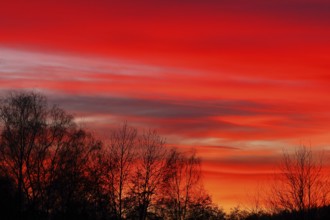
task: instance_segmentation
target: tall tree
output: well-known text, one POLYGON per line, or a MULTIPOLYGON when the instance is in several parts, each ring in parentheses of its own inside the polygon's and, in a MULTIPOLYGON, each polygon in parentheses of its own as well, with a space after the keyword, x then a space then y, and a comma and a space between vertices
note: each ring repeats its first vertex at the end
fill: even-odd
POLYGON ((204 203, 204 198, 209 197, 203 193, 203 188, 201 182, 200 183, 201 177, 200 159, 196 155, 194 151, 189 155, 176 151, 178 150, 173 149, 167 160, 167 165, 170 169, 170 172, 168 172, 167 181, 163 186, 163 195, 160 202, 163 206, 167 216, 172 219, 178 219, 182 220, 187 218, 190 210, 191 209, 198 204, 204 203))
POLYGON ((122 219, 125 213, 124 201, 125 201, 128 193, 129 187, 129 178, 132 173, 132 168, 134 165, 136 154, 136 139, 137 133, 136 129, 131 127, 124 123, 122 127, 112 130, 110 138, 110 145, 108 151, 108 158, 106 166, 106 177, 107 189, 110 201, 110 210, 112 213, 112 217, 115 218, 122 219))
POLYGON ((131 215, 136 215, 141 220, 147 219, 149 211, 155 203, 155 194, 160 192, 159 191, 162 183, 167 181, 165 178, 168 170, 167 163, 167 151, 165 147, 165 143, 164 139, 159 136, 156 131, 150 130, 139 137, 138 146, 138 157, 135 164, 135 168, 134 173, 132 177, 132 181, 131 198, 134 205, 132 206, 131 215))
POLYGON ((74 209, 68 208, 73 202, 82 201, 86 202, 87 198, 91 198, 91 190, 95 186, 90 183, 90 179, 95 171, 93 167, 95 155, 97 155, 101 147, 101 143, 93 138, 91 134, 77 127, 73 121, 73 117, 61 109, 56 106, 49 106, 45 97, 37 93, 29 92, 13 93, 2 100, 0 111, 1 126, 0 149, 0 167, 7 177, 13 180, 18 192, 18 202, 20 218, 24 218, 22 214, 25 210, 39 218, 52 214, 56 211, 61 212, 74 209))
POLYGON ((323 171, 322 160, 315 157, 310 149, 304 146, 302 146, 295 151, 292 155, 284 152, 280 167, 281 173, 278 175, 275 183, 271 190, 271 194, 269 197, 269 201, 273 208, 278 211, 285 210, 293 212, 298 212, 300 216, 299 219, 310 219, 312 214, 312 210, 325 205, 328 204, 329 190, 328 182, 324 175, 323 171))
POLYGON ((48 204, 50 209, 58 214, 60 219, 70 219, 79 217, 81 219, 83 216, 86 220, 87 215, 92 215, 93 210, 90 209, 92 204, 98 201, 95 197, 95 188, 99 186, 95 181, 100 175, 97 174, 97 165, 101 147, 101 143, 93 138, 91 134, 81 129, 75 129, 70 132, 67 137, 66 142, 62 144, 58 151, 56 156, 54 155, 53 159, 55 166, 52 171, 53 172, 52 179, 48 187, 50 199, 48 204))
POLYGON ((61 142, 66 129, 73 125, 71 116, 64 113, 65 112, 55 106, 49 107, 44 97, 36 93, 13 93, 1 101, 0 113, 1 127, 2 125, 0 144, 0 160, 3 171, 15 181, 18 191, 18 201, 20 212, 24 209, 24 204, 35 205, 38 199, 42 199, 41 192, 41 188, 42 178, 47 178, 46 171, 46 162, 49 157, 49 152, 51 148, 61 142))

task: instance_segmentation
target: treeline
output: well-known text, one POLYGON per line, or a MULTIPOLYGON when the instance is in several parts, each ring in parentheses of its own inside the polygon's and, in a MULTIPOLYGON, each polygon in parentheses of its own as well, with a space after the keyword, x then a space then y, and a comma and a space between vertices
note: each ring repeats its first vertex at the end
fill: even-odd
POLYGON ((302 211, 282 210, 275 212, 263 210, 257 211, 242 209, 236 207, 230 210, 223 218, 219 218, 219 220, 325 220, 330 219, 330 205, 325 205, 327 206, 316 207, 309 210, 302 211))
POLYGON ((73 116, 56 106, 50 106, 45 97, 38 93, 13 93, 2 99, 0 110, 1 128, 0 151, 0 219, 59 219, 63 220, 86 219, 200 219, 219 219, 224 213, 212 203, 210 197, 203 188, 201 180, 200 160, 194 152, 184 153, 165 146, 165 140, 154 131, 150 130, 139 134, 136 129, 125 124, 119 128, 109 131, 109 139, 105 142, 98 140, 90 133, 76 124, 73 116))
POLYGON ((292 153, 284 153, 280 167, 280 172, 274 176, 275 180, 269 191, 247 206, 256 207, 249 211, 236 208, 227 213, 213 203, 210 195, 204 190, 201 177, 201 161, 193 151, 185 152, 166 146, 165 140, 154 131, 150 130, 140 133, 134 128, 125 123, 120 127, 108 131, 108 139, 102 141, 97 139, 89 132, 77 125, 73 116, 57 106, 51 106, 45 97, 37 93, 25 92, 21 93, 12 93, 1 99, 0 112, 0 219, 63 220, 119 220, 123 219, 142 220, 164 219, 183 220, 273 220, 281 219, 312 220, 330 219, 329 191, 329 183, 324 172, 322 158, 315 158, 310 148, 302 147, 292 153))

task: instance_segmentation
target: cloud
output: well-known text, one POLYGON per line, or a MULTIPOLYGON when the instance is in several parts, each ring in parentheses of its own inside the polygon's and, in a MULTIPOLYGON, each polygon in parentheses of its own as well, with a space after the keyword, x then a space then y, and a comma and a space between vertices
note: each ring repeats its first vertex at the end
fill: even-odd
POLYGON ((105 76, 109 75, 122 76, 145 76, 154 77, 160 73, 172 71, 180 72, 174 69, 149 65, 129 63, 123 60, 90 56, 76 56, 64 53, 49 53, 25 50, 11 49, 7 47, 0 47, 0 69, 1 77, 11 79, 24 78, 29 79, 30 77, 55 80, 53 79, 62 80, 60 79, 66 80, 70 79, 77 80, 77 76, 86 77, 86 80, 97 80, 94 75, 105 76))
MULTIPOLYGON (((193 100, 158 100, 129 97, 80 96, 78 95, 72 96, 57 96, 51 97, 52 101, 60 104, 71 110, 77 110, 79 109, 86 112, 96 113, 105 113, 130 116, 136 116, 147 117, 176 119, 195 118, 193 119, 204 118, 215 116, 242 115, 246 116, 259 114, 264 109, 270 110, 270 106, 264 104, 251 101, 223 100, 211 100, 207 101, 193 100)), ((225 124, 230 125, 230 123, 222 122, 225 124)))
POLYGON ((324 95, 326 85, 323 81, 312 78, 292 79, 278 79, 270 75, 248 77, 238 74, 232 75, 223 73, 219 74, 179 68, 141 64, 118 59, 109 59, 98 57, 75 56, 67 54, 54 54, 4 48, 0 49, 0 82, 2 94, 11 89, 32 89, 43 92, 48 95, 52 102, 60 105, 70 111, 85 115, 90 114, 89 119, 85 122, 94 127, 121 120, 128 120, 137 125, 155 128, 170 137, 177 132, 182 139, 195 137, 202 138, 224 138, 244 140, 255 140, 286 139, 308 135, 326 133, 327 124, 330 120, 326 110, 329 106, 325 101, 329 98, 324 95), (100 123, 99 117, 104 118, 104 123, 100 123))

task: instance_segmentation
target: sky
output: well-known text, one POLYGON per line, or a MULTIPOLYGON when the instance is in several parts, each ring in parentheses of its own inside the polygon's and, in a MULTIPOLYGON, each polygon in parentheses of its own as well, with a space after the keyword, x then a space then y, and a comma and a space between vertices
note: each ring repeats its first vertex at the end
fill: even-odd
POLYGON ((218 0, 151 1, 71 0, 44 1, 38 0, 0 0, 0 93, 5 95, 8 90, 32 90, 44 93, 52 103, 56 103, 76 116, 76 121, 82 125, 91 128, 101 137, 107 137, 107 130, 125 121, 140 129, 155 128, 167 141, 168 145, 184 150, 195 148, 202 158, 204 183, 214 201, 226 209, 238 205, 243 206, 255 189, 265 186, 270 181, 283 150, 289 151, 302 144, 310 145, 314 150, 328 152, 330 140, 330 2, 326 0, 218 0))

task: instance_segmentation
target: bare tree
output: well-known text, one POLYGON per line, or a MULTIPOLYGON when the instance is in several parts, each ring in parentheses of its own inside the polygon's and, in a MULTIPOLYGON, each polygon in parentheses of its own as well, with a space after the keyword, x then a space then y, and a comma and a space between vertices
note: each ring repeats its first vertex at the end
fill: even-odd
POLYGON ((136 129, 128 126, 125 122, 121 128, 115 129, 111 132, 110 141, 110 145, 108 151, 108 158, 106 166, 106 181, 107 190, 109 195, 110 203, 110 210, 115 218, 122 219, 124 215, 124 200, 126 199, 129 188, 129 178, 132 173, 132 167, 134 162, 136 150, 135 149, 137 132, 136 129))
POLYGON ((155 195, 158 191, 162 183, 167 180, 164 179, 168 169, 166 160, 167 156, 167 151, 165 147, 165 140, 158 135, 156 131, 152 130, 149 130, 142 135, 139 139, 138 144, 138 157, 136 161, 134 172, 132 178, 131 198, 134 204, 132 208, 131 215, 137 215, 140 220, 143 220, 147 218, 151 208, 155 204, 154 201, 155 195))
POLYGON ((310 148, 303 146, 295 150, 293 155, 284 152, 280 168, 281 173, 278 176, 271 190, 271 194, 269 197, 269 201, 272 208, 278 211, 285 210, 298 213, 300 219, 309 219, 312 210, 325 205, 328 204, 329 188, 328 182, 323 173, 323 167, 321 158, 316 158, 313 154, 310 148))
POLYGON ((165 210, 170 218, 174 219, 178 219, 182 220, 187 218, 189 209, 198 203, 200 203, 206 195, 203 193, 203 188, 201 182, 201 173, 200 160, 193 151, 190 155, 178 152, 177 150, 173 149, 167 161, 167 166, 171 168, 171 170, 169 173, 168 180, 163 187, 163 195, 161 203, 165 206, 165 210))
POLYGON ((52 178, 47 188, 49 197, 48 202, 48 207, 51 211, 56 212, 60 215, 62 219, 70 219, 82 215, 86 212, 87 213, 92 202, 95 203, 95 188, 98 186, 94 179, 99 177, 96 173, 98 167, 95 167, 98 161, 96 161, 100 155, 101 143, 93 138, 91 134, 81 129, 73 129, 67 136, 66 142, 61 145, 60 149, 58 149, 57 155, 52 158, 54 164, 52 178))
POLYGON ((1 176, 8 180, 18 198, 18 212, 19 219, 27 218, 36 219, 134 219, 138 218, 142 220, 163 216, 173 219, 193 219, 214 218, 224 214, 211 203, 211 199, 202 189, 200 182, 200 161, 194 153, 187 155, 174 150, 170 151, 166 148, 164 139, 159 136, 156 131, 149 131, 138 137, 135 128, 129 127, 126 123, 120 128, 112 131, 108 148, 104 150, 102 142, 95 139, 91 133, 79 128, 73 121, 73 117, 61 109, 55 106, 49 106, 45 97, 39 94, 31 92, 13 93, 1 100, 0 115, 1 134, 0 139, 0 162, 1 176), (168 210, 159 212, 164 208, 168 210), (163 215, 158 214, 167 212, 163 215))
POLYGON ((14 179, 18 190, 18 200, 20 212, 22 212, 24 204, 35 205, 37 200, 42 200, 42 186, 43 178, 47 178, 46 171, 47 173, 46 161, 49 157, 49 153, 50 149, 60 142, 64 135, 66 129, 72 126, 72 117, 66 114, 60 109, 56 107, 48 107, 45 97, 35 93, 13 93, 2 100, 0 111, 1 126, 0 155, 1 167, 7 175, 14 179))
POLYGON ((44 216, 49 214, 55 210, 73 210, 67 208, 73 199, 77 200, 86 201, 82 198, 90 198, 90 194, 93 185, 88 180, 94 172, 92 165, 95 162, 90 159, 100 151, 101 143, 93 138, 91 134, 77 127, 73 121, 73 117, 61 109, 55 106, 48 106, 46 98, 36 93, 24 92, 22 93, 12 93, 2 101, 0 111, 1 126, 0 153, 0 167, 5 174, 12 179, 17 189, 20 218, 23 218, 22 212, 27 210, 31 213, 38 213, 44 216))

